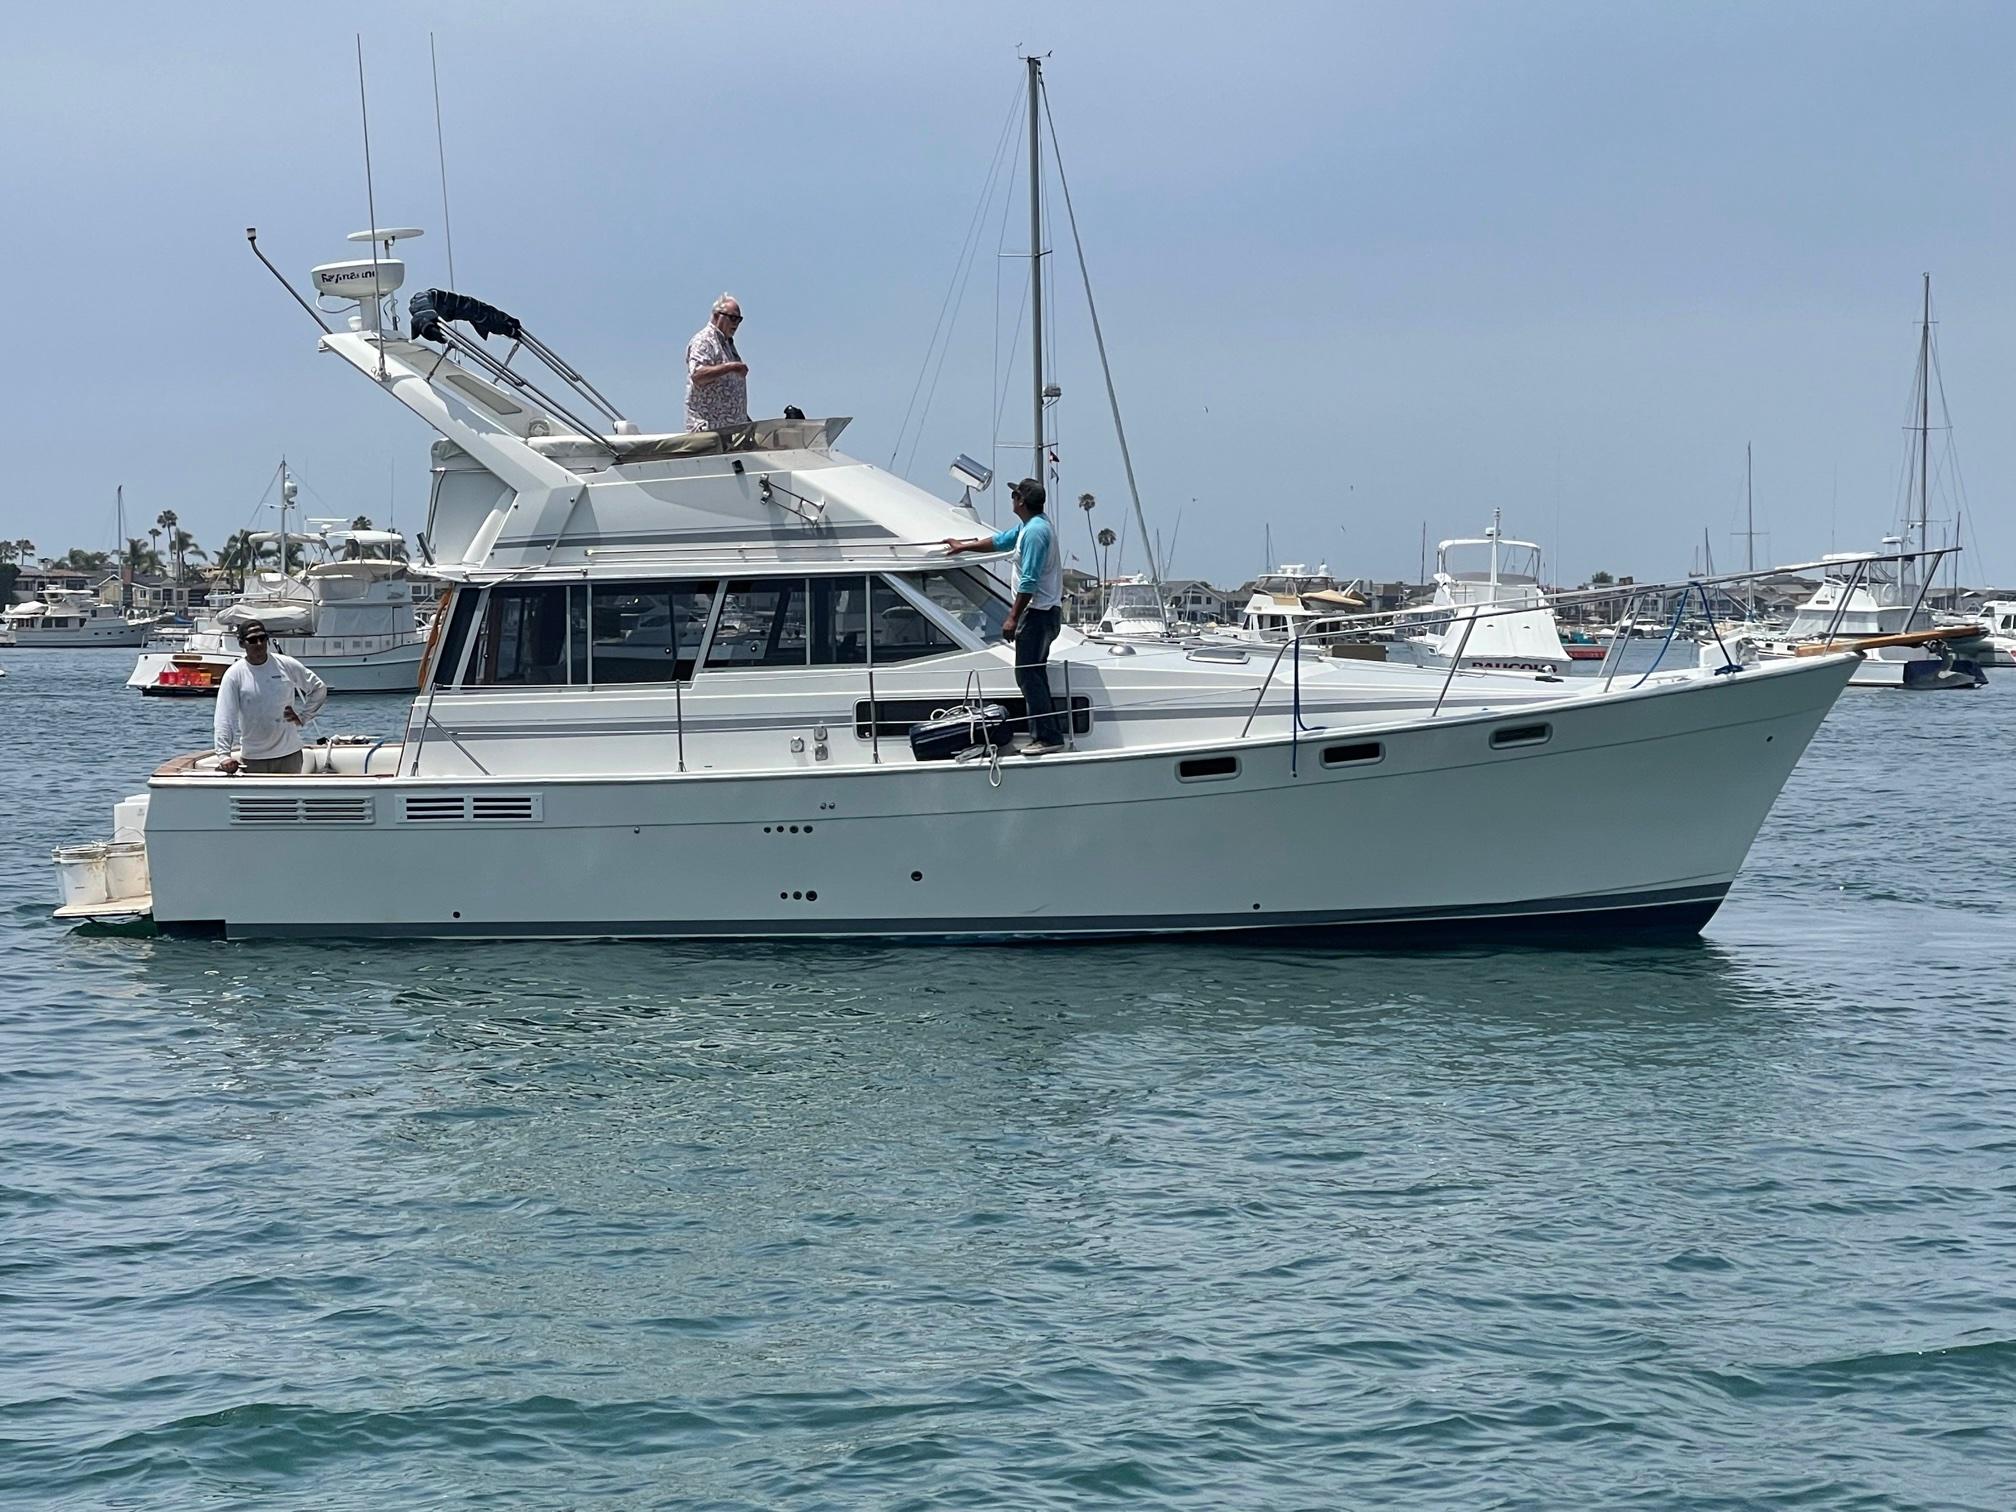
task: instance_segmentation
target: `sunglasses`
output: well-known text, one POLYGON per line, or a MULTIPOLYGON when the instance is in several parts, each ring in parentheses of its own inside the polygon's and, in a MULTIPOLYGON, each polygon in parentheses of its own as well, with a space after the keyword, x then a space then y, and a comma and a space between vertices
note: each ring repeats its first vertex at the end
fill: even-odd
POLYGON ((252 635, 243 638, 242 644, 246 645, 267 644, 270 638, 265 635, 252 635))
POLYGON ((744 317, 739 314, 730 314, 724 313, 722 318, 728 322, 739 326, 743 321, 744 317))

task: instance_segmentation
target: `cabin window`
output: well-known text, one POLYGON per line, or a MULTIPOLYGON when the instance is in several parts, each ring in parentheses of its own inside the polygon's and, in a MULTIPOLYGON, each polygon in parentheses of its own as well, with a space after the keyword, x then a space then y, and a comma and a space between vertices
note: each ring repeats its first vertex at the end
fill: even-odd
POLYGON ((904 661, 943 654, 961 649, 946 632, 939 627, 924 610, 903 595, 886 579, 876 579, 871 603, 874 643, 874 661, 878 664, 904 661))
POLYGON ((1490 743, 1495 750, 1546 743, 1551 737, 1551 724, 1537 724, 1502 727, 1492 732, 1490 743))
POLYGON ((1379 742, 1359 742, 1355 743, 1326 746, 1322 752, 1322 762, 1327 767, 1376 763, 1383 759, 1383 744, 1379 742))
POLYGON ((1224 755, 1185 759, 1178 763, 1177 773, 1180 781, 1222 780, 1237 776, 1240 766, 1237 756, 1224 755))
POLYGON ((709 668, 733 670, 806 666, 808 654, 807 620, 808 612, 807 579, 801 578, 730 581, 705 660, 709 668))
POLYGON ((485 605, 476 649, 465 686, 542 686, 568 683, 568 586, 547 584, 492 588, 485 605))
POLYGON ((812 665, 860 665, 867 660, 867 644, 869 582, 866 577, 811 578, 808 591, 810 610, 808 626, 809 658, 812 665))
POLYGON ((435 687, 453 686, 458 676, 471 627, 475 620, 480 593, 473 586, 453 589, 454 599, 449 621, 439 643, 432 681, 435 687))
POLYGON ((1010 606, 998 590, 997 580, 969 568, 952 571, 931 572, 907 580, 935 605, 985 643, 997 642, 1010 606))
POLYGON ((709 582, 634 584, 600 584, 593 586, 590 607, 591 676, 596 685, 686 681, 692 677, 716 594, 716 584, 709 582))

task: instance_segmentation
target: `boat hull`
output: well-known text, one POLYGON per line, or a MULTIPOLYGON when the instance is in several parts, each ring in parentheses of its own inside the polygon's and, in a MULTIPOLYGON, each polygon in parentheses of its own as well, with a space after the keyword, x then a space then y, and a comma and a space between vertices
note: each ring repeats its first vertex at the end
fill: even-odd
POLYGON ((1095 753, 1003 761, 997 788, 983 764, 535 779, 157 776, 146 827, 155 920, 163 926, 250 937, 888 937, 966 940, 1270 932, 1460 939, 1511 934, 1599 938, 1696 932, 1714 912, 1791 768, 1846 682, 1853 660, 1839 656, 1729 677, 1408 726, 1228 743, 1218 749, 1095 753))
MULTIPOLYGON (((411 693, 416 687, 425 648, 422 641, 410 640, 381 651, 297 657, 324 681, 332 693, 411 693)), ((239 658, 234 654, 159 651, 142 653, 126 683, 149 697, 214 697, 224 672, 239 658)), ((279 648, 288 655, 296 654, 283 643, 279 648)))

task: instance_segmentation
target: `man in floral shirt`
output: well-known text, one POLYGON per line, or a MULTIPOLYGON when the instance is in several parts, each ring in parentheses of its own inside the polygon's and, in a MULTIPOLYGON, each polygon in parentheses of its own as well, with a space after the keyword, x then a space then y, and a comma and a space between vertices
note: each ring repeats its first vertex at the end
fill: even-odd
POLYGON ((689 382, 686 399, 688 432, 714 430, 747 423, 747 365, 739 357, 734 338, 743 318, 737 299, 726 292, 714 302, 710 321, 690 340, 687 352, 689 382))

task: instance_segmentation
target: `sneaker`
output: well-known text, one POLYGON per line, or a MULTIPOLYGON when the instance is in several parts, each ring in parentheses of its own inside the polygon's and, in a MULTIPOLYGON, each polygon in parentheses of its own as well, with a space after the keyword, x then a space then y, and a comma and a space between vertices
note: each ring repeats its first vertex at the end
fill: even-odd
POLYGON ((1036 740, 1021 749, 1019 754, 1029 757, 1040 756, 1060 752, 1066 749, 1062 743, 1052 741, 1036 740))

